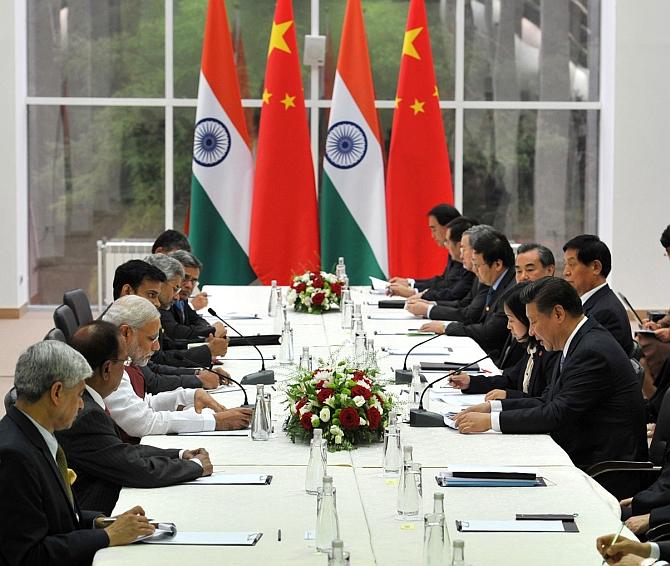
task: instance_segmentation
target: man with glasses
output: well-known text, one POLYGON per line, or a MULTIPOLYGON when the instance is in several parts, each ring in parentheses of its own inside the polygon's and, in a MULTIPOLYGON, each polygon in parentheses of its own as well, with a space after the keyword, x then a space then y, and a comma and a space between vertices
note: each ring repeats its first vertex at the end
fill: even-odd
POLYGON ((127 296, 119 299, 110 306, 102 319, 118 327, 127 345, 132 364, 126 367, 118 389, 107 397, 106 404, 114 420, 125 433, 127 439, 138 439, 145 435, 220 430, 242 429, 250 425, 251 409, 227 409, 218 403, 202 389, 187 389, 181 388, 152 395, 147 392, 141 366, 146 365, 153 353, 159 349, 160 317, 158 311, 145 299, 135 296, 127 296))
POLYGON ((189 450, 163 449, 145 445, 135 445, 124 442, 119 434, 103 400, 119 388, 126 367, 132 363, 127 344, 118 328, 109 322, 95 321, 80 328, 71 339, 71 346, 82 354, 93 370, 92 375, 86 379, 85 389, 82 396, 84 406, 70 429, 61 431, 56 434, 78 479, 73 485, 73 491, 82 506, 110 514, 115 507, 121 487, 147 488, 162 487, 196 479, 202 476, 211 475, 213 469, 207 452, 203 449, 189 450))

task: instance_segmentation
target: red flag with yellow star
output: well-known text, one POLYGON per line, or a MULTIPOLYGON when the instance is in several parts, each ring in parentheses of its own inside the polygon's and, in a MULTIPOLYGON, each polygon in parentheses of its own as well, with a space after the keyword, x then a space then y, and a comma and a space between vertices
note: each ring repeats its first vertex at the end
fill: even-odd
POLYGON ((311 156, 309 135, 298 54, 292 0, 277 0, 268 53, 258 140, 253 200, 250 247, 250 261, 255 272, 265 285, 274 279, 285 285, 289 283, 292 275, 320 268, 317 204, 313 164, 311 156))
POLYGON ((435 205, 441 203, 453 204, 453 192, 449 158, 433 64, 424 0, 411 0, 403 44, 387 172, 387 213, 389 268, 391 276, 422 278, 432 276, 443 271, 447 255, 437 248, 428 228, 427 212, 435 205))

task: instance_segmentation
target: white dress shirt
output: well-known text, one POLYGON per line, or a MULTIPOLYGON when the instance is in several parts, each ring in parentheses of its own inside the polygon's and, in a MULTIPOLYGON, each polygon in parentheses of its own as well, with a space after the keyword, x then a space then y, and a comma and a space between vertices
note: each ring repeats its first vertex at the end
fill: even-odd
POLYGON ((590 290, 583 294, 580 298, 582 305, 584 305, 586 301, 590 298, 601 289, 605 286, 607 285, 607 281, 602 284, 590 290))
MULTIPOLYGON (((491 423, 491 429, 498 432, 501 432, 500 423, 500 413, 502 410, 502 402, 499 400, 490 401, 491 423)), ((584 315, 566 341, 562 349, 562 356, 559 363, 563 363, 565 360, 566 354, 573 339, 581 327, 585 324, 588 318, 584 315)))
POLYGON ((162 392, 154 395, 146 394, 144 399, 138 397, 132 387, 128 374, 125 371, 118 389, 106 398, 105 402, 114 421, 130 436, 139 437, 172 433, 211 431, 215 430, 215 423, 214 412, 210 409, 204 408, 201 413, 196 413, 192 407, 196 390, 179 388, 172 391, 162 392), (179 405, 191 408, 180 411, 176 410, 179 405))

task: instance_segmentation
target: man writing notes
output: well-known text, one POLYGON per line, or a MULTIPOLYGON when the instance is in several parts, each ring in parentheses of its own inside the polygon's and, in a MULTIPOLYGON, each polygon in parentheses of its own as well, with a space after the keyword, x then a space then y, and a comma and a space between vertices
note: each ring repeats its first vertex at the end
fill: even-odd
POLYGON ((53 432, 69 428, 82 405, 81 397, 85 386, 84 379, 91 375, 91 368, 78 352, 58 341, 43 341, 28 348, 17 360, 14 383, 17 394, 17 402, 0 422, 0 552, 0 563, 4 565, 74 566, 90 564, 96 551, 102 548, 130 543, 139 536, 153 533, 154 527, 149 524, 141 507, 136 507, 121 516, 110 526, 102 528, 100 512, 81 510, 71 487, 72 478, 65 455, 53 432))
POLYGON ((576 465, 584 466, 606 460, 641 460, 646 454, 646 437, 641 390, 626 354, 607 330, 595 321, 584 316, 581 302, 574 288, 564 280, 548 277, 528 284, 522 296, 530 324, 529 334, 539 340, 547 350, 561 350, 562 354, 550 384, 540 398, 509 399, 489 402, 468 409, 455 418, 460 433, 484 432, 491 429, 506 433, 550 433, 554 439, 568 454, 576 465))

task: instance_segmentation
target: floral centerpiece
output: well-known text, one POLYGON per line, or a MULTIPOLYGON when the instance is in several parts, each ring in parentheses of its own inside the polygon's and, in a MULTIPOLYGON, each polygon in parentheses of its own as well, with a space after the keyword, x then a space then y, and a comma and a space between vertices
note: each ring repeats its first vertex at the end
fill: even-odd
POLYGON ((341 295, 345 282, 339 279, 335 275, 325 272, 315 273, 311 272, 307 272, 301 275, 295 276, 287 297, 289 303, 293 303, 295 311, 301 311, 311 313, 319 313, 330 310, 334 306, 339 305, 341 295))
POLYGON ((289 381, 286 390, 289 413, 284 429, 294 442, 297 438, 304 440, 311 439, 313 428, 321 428, 331 451, 354 449, 357 444, 382 440, 384 428, 388 423, 388 416, 393 404, 392 397, 386 393, 382 384, 374 378, 378 372, 373 369, 356 369, 348 366, 347 362, 342 361, 331 367, 318 369, 314 371, 299 370, 294 379, 289 381))

